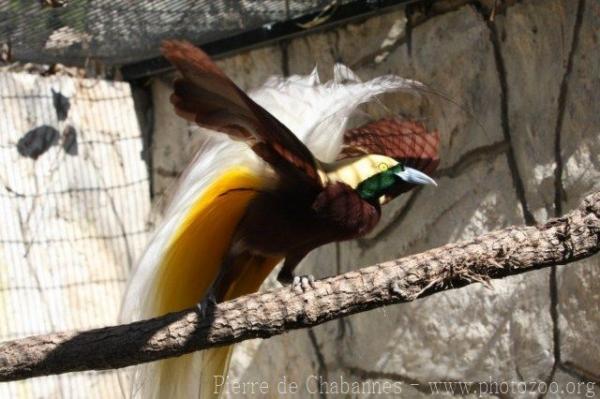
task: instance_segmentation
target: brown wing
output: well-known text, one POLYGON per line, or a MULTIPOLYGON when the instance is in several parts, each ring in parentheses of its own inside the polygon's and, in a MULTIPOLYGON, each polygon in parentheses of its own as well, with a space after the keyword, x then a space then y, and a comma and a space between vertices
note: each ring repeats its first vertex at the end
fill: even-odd
MULTIPOLYGON (((344 145, 340 154, 339 159, 368 154, 378 154, 388 156, 397 160, 407 166, 415 168, 429 175, 433 173, 439 164, 439 135, 437 131, 428 132, 424 126, 418 122, 396 119, 383 119, 346 131, 344 137, 344 145)), ((390 199, 409 190, 415 186, 408 184, 399 184, 387 195, 390 199)))
POLYGON ((382 119, 353 129, 347 130, 344 135, 344 145, 339 158, 344 158, 368 154, 378 154, 388 156, 401 162, 405 165, 418 169, 424 173, 431 174, 437 167, 439 163, 438 149, 439 145, 439 135, 436 131, 429 133, 422 124, 416 122, 397 119, 382 119))
POLYGON ((165 41, 161 48, 163 55, 178 69, 182 76, 174 82, 174 92, 170 98, 178 115, 201 126, 226 133, 232 137, 246 141, 256 153, 273 167, 280 175, 296 178, 314 187, 321 187, 321 182, 317 172, 316 162, 312 154, 302 142, 280 122, 267 111, 253 101, 227 77, 208 55, 187 41, 165 41))

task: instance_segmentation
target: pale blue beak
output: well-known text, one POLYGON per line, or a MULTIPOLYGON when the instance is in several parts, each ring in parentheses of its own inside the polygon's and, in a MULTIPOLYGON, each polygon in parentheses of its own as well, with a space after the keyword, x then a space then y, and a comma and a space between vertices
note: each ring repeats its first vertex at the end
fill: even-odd
POLYGON ((416 169, 408 167, 404 167, 404 170, 400 172, 396 172, 395 174, 407 183, 419 185, 425 185, 429 184, 437 186, 437 183, 430 177, 424 173, 416 169))

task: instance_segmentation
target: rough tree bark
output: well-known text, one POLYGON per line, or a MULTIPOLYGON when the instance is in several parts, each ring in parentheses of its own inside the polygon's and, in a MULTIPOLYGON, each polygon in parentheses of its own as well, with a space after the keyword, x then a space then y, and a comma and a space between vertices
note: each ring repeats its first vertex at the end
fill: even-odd
POLYGON ((588 195, 577 209, 562 217, 553 219, 542 225, 511 227, 483 235, 471 241, 450 244, 418 254, 387 262, 317 281, 312 288, 304 292, 300 289, 282 288, 246 296, 217 305, 207 317, 200 318, 196 309, 190 309, 149 320, 80 332, 66 332, 30 337, 5 343, 0 346, 0 381, 18 380, 38 376, 85 370, 113 369, 175 356, 216 346, 230 344, 253 338, 266 338, 294 329, 309 327, 334 319, 386 305, 411 301, 441 291, 476 282, 487 282, 492 279, 559 264, 566 264, 592 255, 600 251, 600 192, 588 195))

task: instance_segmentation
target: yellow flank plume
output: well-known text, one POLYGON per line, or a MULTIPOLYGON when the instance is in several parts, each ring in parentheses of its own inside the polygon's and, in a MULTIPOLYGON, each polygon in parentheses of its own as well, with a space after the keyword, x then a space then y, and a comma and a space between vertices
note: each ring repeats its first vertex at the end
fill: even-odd
MULTIPOLYGON (((154 289, 153 304, 154 316, 183 309, 193 306, 201 300, 216 277, 229 248, 236 227, 244 213, 249 202, 263 186, 263 180, 246 168, 238 167, 226 171, 207 188, 189 211, 171 240, 158 272, 154 289)), ((220 397, 220 390, 214 388, 218 379, 226 376, 232 347, 222 347, 211 350, 161 361, 153 378, 158 387, 155 398, 180 397, 195 382, 200 381, 200 388, 197 395, 201 398, 220 397)), ((249 293, 257 291, 263 281, 281 259, 243 254, 233 261, 233 266, 237 272, 226 292, 225 301, 249 293)))
POLYGON ((163 259, 157 280, 155 309, 157 315, 180 310, 192 306, 200 301, 217 275, 223 259, 229 247, 233 233, 249 202, 262 187, 262 180, 246 168, 232 168, 224 173, 206 189, 199 199, 189 211, 171 240, 169 247, 163 259))
POLYGON ((236 277, 232 282, 225 294, 225 300, 230 300, 240 296, 255 292, 260 288, 261 283, 265 280, 268 275, 279 262, 282 259, 278 257, 265 257, 257 255, 253 255, 243 254, 234 261, 234 266, 237 272, 236 277))

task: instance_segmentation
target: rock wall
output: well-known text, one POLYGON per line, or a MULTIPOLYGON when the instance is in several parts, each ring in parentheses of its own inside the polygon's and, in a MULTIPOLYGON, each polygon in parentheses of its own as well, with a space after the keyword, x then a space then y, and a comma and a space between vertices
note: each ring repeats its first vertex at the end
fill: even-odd
MULTIPOLYGON (((542 222, 576 206, 586 192, 600 189, 600 56, 600 3, 593 0, 525 0, 498 10, 491 19, 487 8, 454 1, 437 2, 431 12, 411 16, 412 29, 407 29, 407 15, 401 10, 218 61, 225 71, 245 89, 257 86, 270 74, 307 74, 317 64, 324 78, 330 77, 333 63, 339 61, 351 66, 363 80, 389 73, 421 80, 430 88, 419 96, 403 94, 385 95, 379 104, 364 109, 374 117, 398 112, 422 119, 442 133, 442 162, 437 176, 439 187, 415 191, 387 206, 378 229, 359 241, 326 246, 309 255, 299 271, 322 277, 474 236, 514 224, 542 222)), ((600 394, 600 284, 599 257, 594 257, 569 268, 547 269, 492 282, 492 289, 478 284, 436 295, 413 303, 388 307, 263 341, 246 342, 236 347, 230 381, 267 381, 270 389, 266 397, 278 397, 282 381, 299 383, 299 392, 290 397, 333 396, 336 382, 362 383, 358 397, 369 396, 369 388, 385 397, 434 397, 454 388, 456 396, 535 397, 546 388, 548 398, 589 397, 600 394), (469 384, 434 384, 441 382, 473 382, 469 384), (319 378, 326 382, 319 393, 319 378), (530 382, 543 382, 535 388, 530 382)), ((167 101, 169 77, 160 77, 153 84, 155 107, 154 186, 159 198, 190 159, 195 135, 189 127, 174 116, 167 101)), ((230 390, 230 397, 242 396, 230 390)))
MULTIPOLYGON (((142 142, 130 88, 127 83, 59 76, 43 77, 35 74, 0 72, 0 286, 0 341, 63 330, 86 329, 115 324, 129 273, 147 242, 150 230, 146 221, 150 211, 149 178, 146 165, 141 158, 142 142)), ((0 398, 109 398, 121 395, 118 370, 101 371, 50 376, 0 384, 0 398)))

